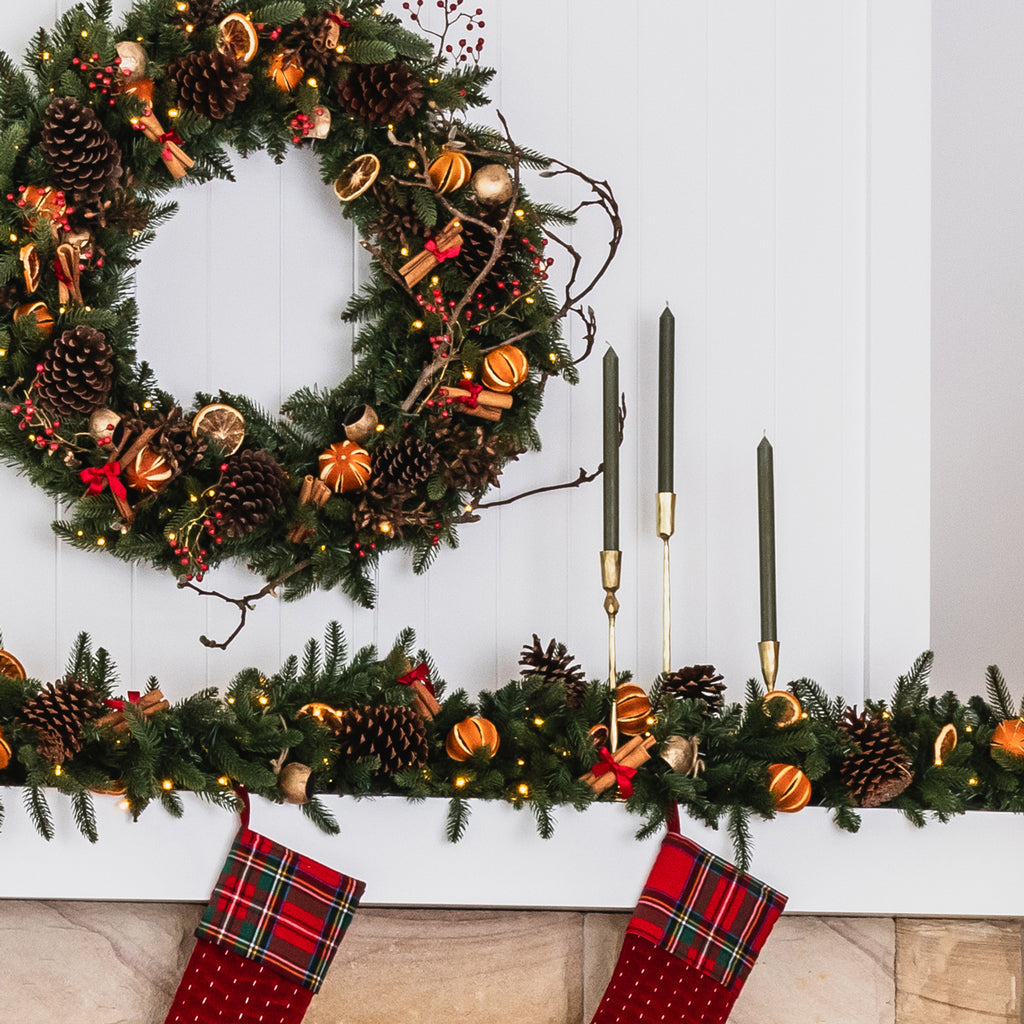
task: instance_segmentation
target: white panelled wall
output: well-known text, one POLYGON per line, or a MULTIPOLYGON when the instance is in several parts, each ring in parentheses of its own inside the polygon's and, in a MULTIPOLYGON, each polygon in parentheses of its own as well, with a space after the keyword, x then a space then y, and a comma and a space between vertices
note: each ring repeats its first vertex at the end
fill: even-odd
MULTIPOLYGON (((493 94, 518 139, 610 181, 620 202, 625 231, 618 258, 592 295, 601 339, 617 347, 629 413, 622 459, 622 574, 619 661, 647 685, 660 668, 660 544, 655 535, 657 318, 668 300, 677 322, 677 531, 673 542, 674 662, 717 664, 738 698, 744 680, 757 672, 758 613, 755 448, 765 431, 775 447, 781 680, 809 676, 854 701, 882 695, 929 641, 930 4, 857 0, 651 0, 634 6, 602 0, 490 0, 485 57, 499 68, 493 94)), ((601 485, 547 494, 484 514, 424 577, 414 576, 401 554, 382 560, 377 608, 360 610, 338 594, 318 594, 290 606, 263 601, 227 652, 205 650, 198 634, 222 637, 235 625, 232 609, 176 590, 167 577, 57 545, 49 533, 54 505, 6 468, 0 476, 0 559, 6 583, 0 621, 5 644, 38 678, 54 679, 78 630, 87 630, 118 661, 126 688, 154 674, 172 699, 254 664, 271 669, 337 618, 353 643, 388 646, 399 629, 411 624, 450 684, 476 690, 517 676, 519 649, 535 633, 564 640, 592 677, 606 671, 606 631, 599 577, 601 485)), ((333 381, 350 368, 350 329, 337 316, 361 275, 361 250, 309 160, 299 153, 279 168, 264 156, 236 162, 238 181, 180 190, 181 211, 147 253, 137 279, 144 326, 139 348, 165 386, 184 400, 199 389, 243 391, 273 407, 300 384, 333 381)), ((600 461, 600 349, 575 389, 551 385, 540 425, 545 448, 508 468, 501 495, 571 478, 600 461)), ((5 9, 0 44, 17 54, 62 5, 36 2, 5 9)), ((573 242, 596 261, 605 253, 604 225, 583 221, 573 242)), ((226 568, 210 579, 226 593, 258 589, 244 571, 226 568)), ((583 198, 556 179, 532 190, 567 203, 583 198)))

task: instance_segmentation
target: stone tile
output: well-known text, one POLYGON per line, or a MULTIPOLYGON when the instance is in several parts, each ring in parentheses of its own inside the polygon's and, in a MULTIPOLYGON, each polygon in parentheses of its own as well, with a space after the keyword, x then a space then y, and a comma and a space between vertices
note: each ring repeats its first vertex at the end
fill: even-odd
POLYGON ((184 904, 131 904, 49 901, 0 901, 0 959, 5 1020, 28 1024, 162 1024, 193 945, 192 933, 200 917, 200 907, 184 904))
POLYGON ((898 989, 896 1024, 1019 1024, 1021 1016, 1022 955, 1021 950, 1021 923, 1017 921, 995 922, 970 920, 902 919, 897 922, 896 978, 898 989))
POLYGON ((304 1024, 395 1024, 428 1024, 457 1019, 482 1024, 574 1024, 580 1020, 582 1001, 582 915, 570 912, 456 910, 363 910, 357 911, 321 992, 313 1001, 304 1024))
POLYGON ((591 1020, 614 970, 626 926, 630 917, 630 913, 589 913, 584 915, 583 928, 583 1022, 591 1020))
POLYGON ((731 1024, 881 1024, 894 1024, 895 989, 894 978, 895 929, 892 918, 801 917, 784 915, 775 926, 739 997, 730 1020, 731 1024))

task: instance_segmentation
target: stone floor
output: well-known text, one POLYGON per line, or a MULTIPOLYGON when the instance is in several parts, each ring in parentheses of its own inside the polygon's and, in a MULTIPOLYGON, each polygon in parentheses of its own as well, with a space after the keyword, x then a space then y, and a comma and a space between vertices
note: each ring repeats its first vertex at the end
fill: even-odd
MULTIPOLYGON (((430 1024, 449 1019, 470 1019, 479 1024, 577 1024, 588 1021, 611 974, 628 914, 525 911, 363 909, 356 916, 323 988, 306 1015, 307 1024, 394 1024, 430 1024)), ((1000 921, 782 916, 729 1020, 740 1024, 1021 1024, 1022 920, 1000 921)), ((161 1024, 187 960, 200 910, 198 905, 20 901, 0 901, 0 978, 5 1020, 32 1024, 161 1024)))

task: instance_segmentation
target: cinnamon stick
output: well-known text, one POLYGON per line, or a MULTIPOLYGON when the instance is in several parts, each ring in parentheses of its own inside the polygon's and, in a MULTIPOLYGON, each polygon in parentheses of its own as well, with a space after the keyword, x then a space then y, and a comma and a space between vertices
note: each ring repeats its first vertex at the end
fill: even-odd
MULTIPOLYGON (((645 738, 635 737, 618 748, 613 755, 615 762, 624 766, 636 769, 648 761, 651 756, 649 752, 657 742, 652 735, 645 738)), ((592 770, 581 776, 581 780, 593 789, 595 793, 600 794, 616 785, 616 779, 614 771, 610 770, 597 777, 592 770)))

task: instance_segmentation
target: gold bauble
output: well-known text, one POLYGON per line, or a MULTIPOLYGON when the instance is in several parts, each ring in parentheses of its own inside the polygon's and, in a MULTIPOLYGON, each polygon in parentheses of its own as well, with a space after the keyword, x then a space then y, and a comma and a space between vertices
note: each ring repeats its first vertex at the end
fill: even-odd
POLYGON ((115 436, 122 432, 120 429, 122 418, 119 414, 108 408, 103 407, 92 412, 89 419, 89 433, 98 444, 116 445, 115 436))
POLYGON ((502 164, 488 164, 477 170, 472 176, 471 185, 479 202, 486 205, 496 205, 504 203, 512 198, 514 191, 512 179, 507 169, 502 164))

